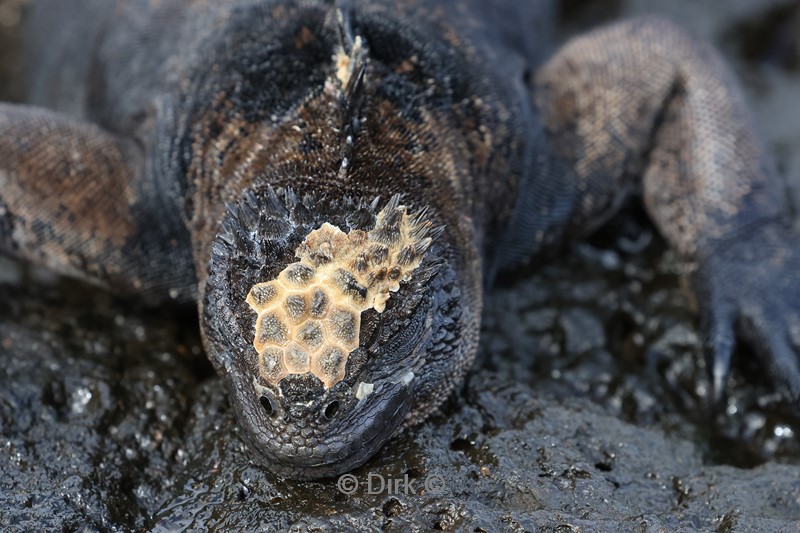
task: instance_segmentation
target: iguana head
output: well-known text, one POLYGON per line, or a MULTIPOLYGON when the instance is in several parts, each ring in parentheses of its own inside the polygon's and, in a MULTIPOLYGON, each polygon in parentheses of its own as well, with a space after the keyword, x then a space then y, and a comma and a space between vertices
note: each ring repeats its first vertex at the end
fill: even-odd
POLYGON ((227 382, 233 404, 245 433, 269 469, 289 478, 314 478, 336 475, 362 464, 401 428, 427 416, 459 380, 473 354, 475 334, 464 335, 459 283, 446 227, 434 225, 435 213, 402 205, 397 195, 380 207, 380 201, 299 197, 291 191, 266 189, 258 193, 247 191, 236 205, 230 205, 212 249, 203 313, 203 325, 212 361, 227 382))

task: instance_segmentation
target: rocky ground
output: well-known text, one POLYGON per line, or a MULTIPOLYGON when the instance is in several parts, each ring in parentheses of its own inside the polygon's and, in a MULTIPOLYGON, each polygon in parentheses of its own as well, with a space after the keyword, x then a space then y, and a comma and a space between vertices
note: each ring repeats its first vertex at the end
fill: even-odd
MULTIPOLYGON (((360 483, 353 493, 336 481, 282 482, 256 466, 240 437, 224 389, 202 354, 193 309, 170 307, 154 309, 114 298, 82 284, 8 262, 0 264, 0 523, 4 531, 250 530, 529 531, 792 531, 800 528, 800 421, 770 390, 753 354, 740 350, 725 413, 711 409, 696 322, 681 291, 677 262, 634 208, 589 240, 549 264, 505 276, 488 300, 479 359, 466 383, 430 421, 390 442, 372 461, 352 473, 360 483), (380 489, 380 480, 401 480, 398 487, 380 489)), ((795 95, 800 94, 800 6, 795 2, 736 0, 649 2, 642 0, 571 1, 564 34, 633 12, 664 11, 716 42, 733 62, 795 197, 800 189, 800 116, 795 95)), ((6 99, 19 95, 13 54, 18 0, 0 0, 0 86, 6 99)))

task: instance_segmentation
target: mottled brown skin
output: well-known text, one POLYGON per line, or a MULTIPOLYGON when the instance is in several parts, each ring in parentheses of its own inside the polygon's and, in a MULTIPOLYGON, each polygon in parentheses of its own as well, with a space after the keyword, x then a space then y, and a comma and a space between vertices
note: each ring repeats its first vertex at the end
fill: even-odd
POLYGON ((267 467, 283 476, 303 478, 335 475, 365 462, 398 430, 426 418, 461 379, 475 356, 483 289, 499 269, 523 260, 542 259, 548 249, 588 233, 612 215, 625 196, 638 193, 663 236, 685 257, 700 306, 715 390, 722 392, 736 336, 754 345, 776 387, 800 402, 800 247, 790 227, 779 177, 755 132, 736 83, 714 51, 666 21, 649 17, 621 22, 576 38, 554 52, 550 47, 555 8, 550 0, 500 1, 303 2, 170 0, 35 0, 28 19, 29 102, 25 105, 0 105, 0 250, 92 279, 118 291, 197 302, 208 356, 225 381, 244 432, 267 467), (291 261, 304 236, 327 222, 345 231, 373 229, 377 212, 396 194, 413 211, 422 210, 439 230, 420 267, 390 300, 384 312, 364 311, 358 348, 349 355, 345 378, 327 390, 314 375, 290 375, 276 384, 259 381, 253 338, 255 317, 245 300, 252 286, 274 279, 291 261))

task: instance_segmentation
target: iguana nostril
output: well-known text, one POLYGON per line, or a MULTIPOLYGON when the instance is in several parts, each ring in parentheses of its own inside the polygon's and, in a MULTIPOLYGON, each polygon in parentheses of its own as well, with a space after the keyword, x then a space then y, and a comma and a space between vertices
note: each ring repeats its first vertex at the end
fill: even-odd
POLYGON ((337 399, 328 404, 324 411, 324 416, 327 420, 331 420, 337 413, 340 407, 340 403, 337 399))
POLYGON ((268 416, 273 417, 277 411, 274 406, 271 399, 266 396, 261 396, 260 402, 265 411, 268 416))

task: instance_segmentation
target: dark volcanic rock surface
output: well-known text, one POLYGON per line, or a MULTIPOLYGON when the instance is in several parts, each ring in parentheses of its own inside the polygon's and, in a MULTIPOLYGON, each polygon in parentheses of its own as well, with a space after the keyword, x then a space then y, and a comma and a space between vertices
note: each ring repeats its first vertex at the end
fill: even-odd
MULTIPOLYGON (((299 483, 278 480, 254 464, 239 434, 222 384, 203 357, 193 309, 144 307, 136 302, 118 300, 86 285, 0 262, 0 529, 4 531, 208 530, 295 530, 632 531, 796 531, 800 526, 800 423, 783 401, 770 393, 753 355, 740 349, 724 414, 711 409, 695 319, 680 288, 677 263, 637 210, 630 210, 589 241, 545 265, 504 276, 487 303, 480 358, 465 384, 431 420, 392 441, 372 460, 353 473, 359 483, 352 494, 344 494, 335 480, 299 483)), ((722 46, 744 79, 766 135, 794 191, 800 190, 800 113, 797 108, 800 11, 795 2, 737 0, 659 3, 636 0, 598 3, 571 0, 568 29, 651 8, 666 10, 722 46)), ((6 49, 17 42, 7 30, 0 31, 0 89, 7 90, 11 63, 6 49)), ((0 0, 0 27, 15 22, 10 6, 20 0, 0 0)))
MULTIPOLYGON (((352 495, 342 494, 334 480, 301 483, 277 480, 253 463, 240 437, 222 385, 201 356, 191 311, 141 309, 66 283, 52 289, 26 290, 4 287, 0 292, 0 436, 0 526, 5 530, 108 530, 149 529, 186 530, 255 528, 262 531, 284 530, 292 524, 301 529, 476 530, 508 529, 526 531, 563 526, 602 531, 718 529, 724 531, 792 529, 800 515, 800 471, 795 454, 785 452, 784 462, 771 462, 746 470, 712 461, 703 425, 682 413, 659 382, 659 374, 639 367, 625 373, 610 355, 580 356, 598 349, 594 325, 602 321, 577 305, 555 302, 563 309, 553 318, 571 352, 545 355, 551 378, 515 359, 494 371, 507 348, 498 345, 462 388, 431 421, 396 439, 373 460, 353 473, 360 483, 352 495), (613 392, 599 392, 607 380, 620 380, 613 392), (403 480, 389 491, 379 480, 403 480), (624 419, 641 417, 637 426, 624 419)), ((505 305, 522 291, 525 301, 535 301, 535 292, 552 293, 552 281, 537 275, 495 295, 495 305, 505 305)), ((593 300, 620 288, 588 281, 571 292, 593 300)), ((665 333, 662 350, 679 350, 694 341, 689 323, 683 335, 665 333)), ((542 311, 520 312, 529 322, 546 324, 534 336, 548 338, 547 320, 542 311)), ((507 343, 508 338, 490 329, 488 344, 507 343)), ((551 269, 577 273, 581 265, 558 265, 551 269)), ((791 451, 797 440, 793 437, 780 441, 791 451)), ((741 395, 754 394, 743 384, 741 395)))

